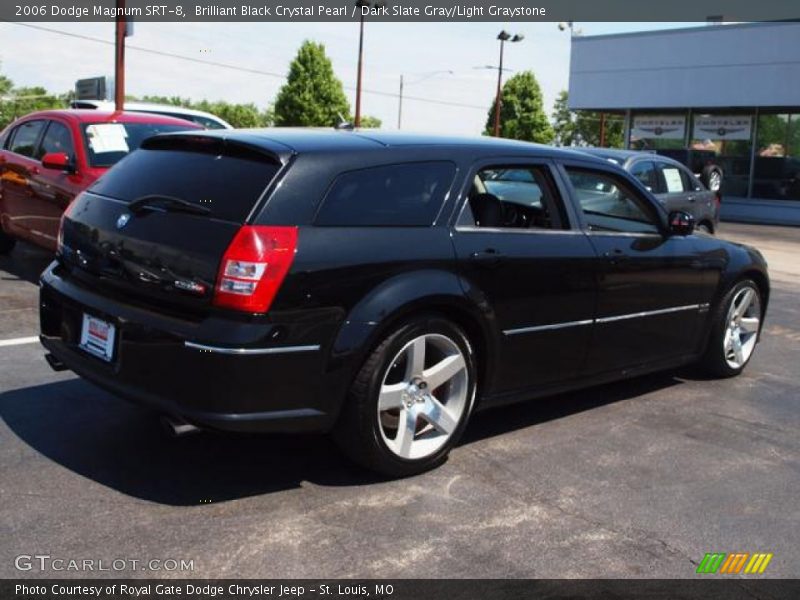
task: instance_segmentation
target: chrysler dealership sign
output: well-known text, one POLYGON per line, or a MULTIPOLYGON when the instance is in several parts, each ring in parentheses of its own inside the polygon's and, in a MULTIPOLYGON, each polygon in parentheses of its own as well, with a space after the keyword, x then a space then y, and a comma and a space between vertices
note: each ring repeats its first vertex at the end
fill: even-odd
POLYGON ((751 136, 752 118, 750 115, 709 115, 699 116, 694 117, 693 139, 732 140, 749 140, 751 136))
POLYGON ((631 132, 631 139, 654 138, 683 140, 685 135, 686 121, 685 115, 638 115, 633 117, 633 126, 631 132))

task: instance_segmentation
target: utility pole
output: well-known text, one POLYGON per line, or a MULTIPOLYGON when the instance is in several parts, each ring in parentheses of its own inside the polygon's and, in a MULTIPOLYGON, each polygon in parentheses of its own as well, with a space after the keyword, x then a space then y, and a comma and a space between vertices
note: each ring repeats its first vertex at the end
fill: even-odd
POLYGON ((116 0, 117 9, 115 43, 115 110, 119 112, 124 111, 125 83, 125 47, 126 25, 126 19, 124 15, 125 0, 116 0))
POLYGON ((398 118, 397 127, 399 131, 401 129, 402 113, 403 94, 404 82, 404 78, 402 74, 400 76, 399 95, 398 118))

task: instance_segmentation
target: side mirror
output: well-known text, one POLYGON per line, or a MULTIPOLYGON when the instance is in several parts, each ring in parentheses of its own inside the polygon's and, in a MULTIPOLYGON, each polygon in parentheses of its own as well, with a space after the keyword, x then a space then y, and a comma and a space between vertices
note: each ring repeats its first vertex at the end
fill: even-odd
POLYGON ((69 157, 67 153, 61 152, 46 153, 42 158, 42 164, 45 168, 70 172, 74 170, 69 157))
POLYGON ((695 226, 695 218, 689 213, 682 211, 674 211, 669 214, 669 230, 672 235, 686 236, 690 235, 694 232, 695 226))

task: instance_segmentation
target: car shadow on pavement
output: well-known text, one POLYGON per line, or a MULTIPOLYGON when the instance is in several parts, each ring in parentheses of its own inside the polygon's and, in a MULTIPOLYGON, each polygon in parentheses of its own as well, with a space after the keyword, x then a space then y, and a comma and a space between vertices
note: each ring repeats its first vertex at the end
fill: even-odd
POLYGON ((0 281, 24 280, 38 285, 39 278, 41 274, 54 258, 53 252, 22 242, 18 242, 11 253, 7 255, 0 255, 0 271, 5 272, 0 275, 0 281))
MULTIPOLYGON (((71 380, 15 390, 0 394, 0 416, 19 439, 44 456, 77 474, 130 496, 166 505, 185 506, 221 502, 301 487, 304 482, 322 486, 361 486, 384 480, 352 464, 338 451, 326 435, 231 435, 203 432, 176 439, 166 435, 159 424, 157 414, 114 398, 80 379, 71 380)), ((633 397, 680 382, 666 373, 483 412, 475 416, 461 441, 463 445, 633 397)), ((39 456, 23 456, 12 469, 41 469, 39 456)), ((8 483, 25 475, 9 472, 5 476, 8 483)))
POLYGON ((610 404, 637 397, 683 383, 687 373, 686 368, 679 371, 666 371, 579 390, 489 409, 475 414, 461 440, 460 444, 465 445, 513 431, 559 419, 610 404))

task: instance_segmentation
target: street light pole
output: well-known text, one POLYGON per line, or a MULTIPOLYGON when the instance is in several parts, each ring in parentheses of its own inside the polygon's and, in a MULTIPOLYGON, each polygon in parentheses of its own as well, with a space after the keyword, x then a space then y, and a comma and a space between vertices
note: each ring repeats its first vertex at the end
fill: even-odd
POLYGON ((525 38, 524 36, 517 34, 512 37, 509 33, 503 30, 498 34, 497 38, 500 42, 500 53, 498 69, 497 89, 496 93, 494 123, 493 133, 494 137, 500 137, 500 115, 502 100, 502 75, 503 69, 504 43, 507 41, 518 42, 525 38))

